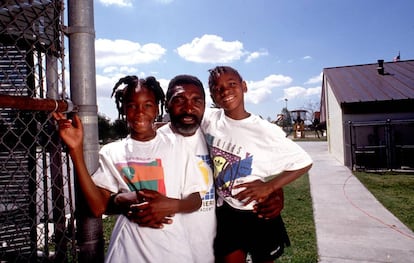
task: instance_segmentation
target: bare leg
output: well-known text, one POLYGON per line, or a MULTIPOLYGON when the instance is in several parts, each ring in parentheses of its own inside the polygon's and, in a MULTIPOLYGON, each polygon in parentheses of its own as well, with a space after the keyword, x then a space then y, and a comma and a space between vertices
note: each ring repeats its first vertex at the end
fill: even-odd
POLYGON ((223 257, 225 258, 216 259, 216 263, 245 263, 246 261, 246 256, 247 256, 245 252, 241 250, 237 250, 225 256, 223 257))

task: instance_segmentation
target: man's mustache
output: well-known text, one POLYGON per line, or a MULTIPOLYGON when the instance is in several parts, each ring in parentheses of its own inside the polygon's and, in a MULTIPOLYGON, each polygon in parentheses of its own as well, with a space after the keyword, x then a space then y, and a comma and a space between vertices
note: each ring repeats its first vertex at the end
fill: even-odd
POLYGON ((177 118, 182 119, 188 117, 192 118, 198 121, 199 121, 199 119, 197 115, 189 114, 180 114, 182 115, 178 115, 177 118))

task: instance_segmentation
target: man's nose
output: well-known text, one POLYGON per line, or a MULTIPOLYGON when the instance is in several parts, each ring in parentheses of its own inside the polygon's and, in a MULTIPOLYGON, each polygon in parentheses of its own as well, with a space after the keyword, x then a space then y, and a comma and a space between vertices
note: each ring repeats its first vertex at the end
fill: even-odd
POLYGON ((193 113, 194 111, 194 104, 190 101, 186 101, 184 105, 184 109, 186 113, 193 113))

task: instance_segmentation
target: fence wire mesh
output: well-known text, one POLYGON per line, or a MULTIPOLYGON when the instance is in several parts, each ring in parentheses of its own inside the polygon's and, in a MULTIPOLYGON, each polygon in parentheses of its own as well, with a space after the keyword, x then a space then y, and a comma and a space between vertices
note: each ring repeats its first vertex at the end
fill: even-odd
MULTIPOLYGON (((0 106, 0 262, 59 262, 76 261, 76 251, 74 230, 73 195, 73 176, 69 160, 60 143, 54 122, 50 119, 50 111, 37 109, 32 105, 22 105, 23 108, 0 106)), ((43 0, 7 0, 0 3, 0 97, 4 95, 20 97, 42 99, 46 98, 57 99, 65 98, 64 61, 63 9, 63 1, 43 0)))
POLYGON ((371 171, 395 171, 410 172, 414 171, 414 160, 412 157, 414 154, 414 120, 387 120, 383 121, 355 122, 345 123, 345 142, 346 150, 349 154, 347 161, 348 165, 354 170, 371 171))

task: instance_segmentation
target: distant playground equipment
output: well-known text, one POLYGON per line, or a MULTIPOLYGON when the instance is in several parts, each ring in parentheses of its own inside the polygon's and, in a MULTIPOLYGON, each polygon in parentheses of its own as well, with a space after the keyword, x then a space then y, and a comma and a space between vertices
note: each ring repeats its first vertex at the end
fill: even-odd
POLYGON ((307 110, 294 110, 290 111, 291 116, 294 121, 293 128, 294 134, 294 138, 305 138, 305 125, 304 121, 306 118, 307 110))
POLYGON ((313 120, 311 125, 309 125, 309 129, 315 132, 315 135, 319 138, 326 136, 326 122, 321 122, 320 119, 320 112, 318 111, 316 112, 314 112, 313 120))

